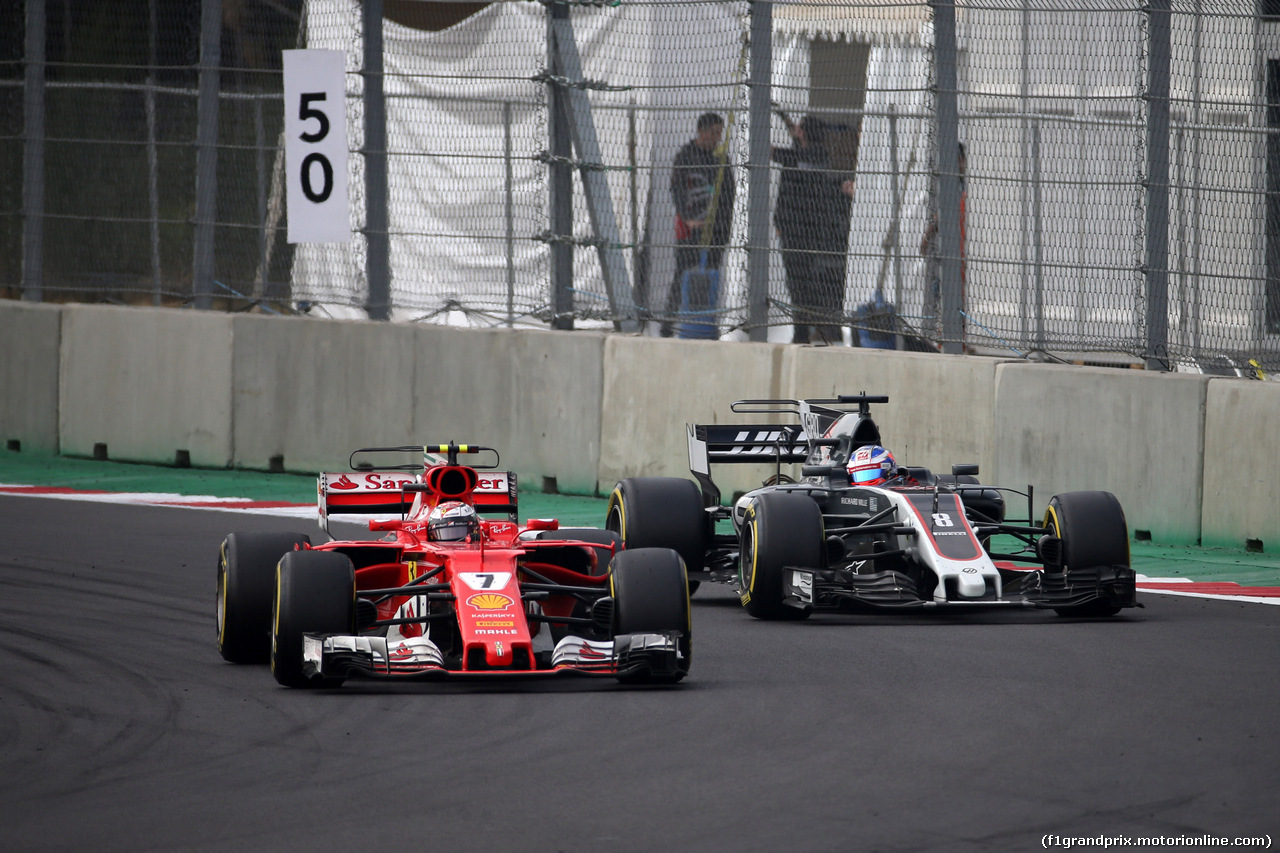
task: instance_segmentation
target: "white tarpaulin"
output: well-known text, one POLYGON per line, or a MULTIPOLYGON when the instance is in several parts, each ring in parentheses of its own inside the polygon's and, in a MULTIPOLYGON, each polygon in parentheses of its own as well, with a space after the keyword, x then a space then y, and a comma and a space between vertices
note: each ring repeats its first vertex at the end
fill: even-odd
MULTIPOLYGON (((549 245, 532 238, 548 230, 548 135, 545 84, 538 76, 547 68, 546 9, 535 3, 494 3, 448 30, 427 33, 384 20, 384 60, 388 147, 391 292, 396 319, 416 319, 464 303, 482 326, 505 318, 510 298, 516 317, 547 308, 549 245)), ((656 185, 650 226, 660 230, 671 158, 693 135, 698 111, 719 100, 727 111, 746 91, 733 85, 742 67, 741 4, 690 4, 686 6, 574 7, 571 19, 585 78, 608 87, 587 89, 621 241, 631 242, 645 225, 650 178, 656 185)), ((365 292, 364 173, 362 157, 353 156, 350 176, 355 240, 350 246, 299 246, 294 258, 294 290, 316 301, 359 308, 365 292)), ((308 0, 308 47, 347 51, 349 132, 355 151, 363 145, 361 58, 361 10, 356 0, 308 0)), ((607 299, 595 250, 581 246, 575 250, 574 286, 578 310, 607 310, 607 299)), ((574 174, 574 239, 585 242, 593 238, 580 178, 574 174)), ((655 240, 665 242, 665 232, 655 231, 655 240)))

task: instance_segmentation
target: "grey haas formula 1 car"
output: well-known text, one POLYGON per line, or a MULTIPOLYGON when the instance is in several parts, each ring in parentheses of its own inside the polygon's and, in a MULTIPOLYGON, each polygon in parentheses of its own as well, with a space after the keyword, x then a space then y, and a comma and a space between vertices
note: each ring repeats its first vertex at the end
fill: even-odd
POLYGON ((763 619, 804 619, 816 610, 1008 607, 1050 608, 1066 616, 1106 617, 1137 605, 1125 515, 1115 495, 1104 491, 1067 492, 1050 498, 1041 523, 1034 523, 1033 492, 981 485, 976 464, 955 465, 949 475, 918 467, 899 467, 882 447, 869 404, 888 402, 888 397, 859 395, 807 400, 743 400, 731 405, 736 414, 790 416, 796 424, 687 424, 691 480, 674 477, 640 477, 620 480, 609 499, 606 527, 620 535, 626 547, 674 548, 684 558, 692 588, 701 580, 732 584, 750 615, 763 619), (765 484, 724 507, 710 465, 752 462, 776 466, 765 484), (1026 498, 1027 518, 1006 519, 1006 493, 1026 498), (784 466, 800 465, 799 482, 784 472, 784 466), (864 478, 862 469, 883 464, 883 470, 864 478))

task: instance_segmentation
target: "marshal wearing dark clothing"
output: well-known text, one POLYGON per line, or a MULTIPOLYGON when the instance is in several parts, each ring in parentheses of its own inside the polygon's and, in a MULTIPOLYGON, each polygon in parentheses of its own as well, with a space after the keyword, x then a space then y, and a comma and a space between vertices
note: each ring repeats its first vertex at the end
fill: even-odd
POLYGON ((686 271, 701 267, 706 252, 706 270, 718 272, 731 229, 735 186, 732 170, 725 155, 718 151, 724 126, 722 117, 714 113, 706 113, 698 118, 696 136, 679 150, 673 162, 670 185, 671 198, 675 209, 676 273, 666 304, 662 332, 666 337, 671 334, 671 322, 680 304, 681 279, 686 271))
POLYGON ((793 307, 794 343, 809 343, 811 326, 826 343, 840 342, 840 324, 843 307, 852 192, 852 182, 832 170, 825 144, 825 124, 815 117, 807 116, 797 125, 785 119, 796 144, 789 148, 773 148, 772 159, 782 166, 774 219, 781 245, 787 285, 793 307))

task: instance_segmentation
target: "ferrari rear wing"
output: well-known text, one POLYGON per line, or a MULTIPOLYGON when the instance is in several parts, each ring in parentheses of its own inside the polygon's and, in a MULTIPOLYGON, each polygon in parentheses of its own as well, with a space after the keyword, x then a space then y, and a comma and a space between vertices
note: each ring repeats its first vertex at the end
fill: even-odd
MULTIPOLYGON (((328 518, 332 515, 405 515, 413 505, 417 492, 427 490, 416 475, 390 472, 348 472, 344 473, 321 473, 318 478, 318 511, 320 527, 328 533, 328 518)), ((480 473, 471 501, 478 513, 507 514, 510 521, 516 521, 518 507, 516 474, 512 472, 485 471, 480 473)))

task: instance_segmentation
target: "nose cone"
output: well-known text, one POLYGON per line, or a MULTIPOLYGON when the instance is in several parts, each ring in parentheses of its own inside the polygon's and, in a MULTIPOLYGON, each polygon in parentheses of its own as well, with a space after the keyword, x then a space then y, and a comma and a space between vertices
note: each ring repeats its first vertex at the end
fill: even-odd
POLYGON ((982 574, 974 569, 965 569, 957 575, 957 591, 962 598, 981 598, 986 590, 986 583, 982 574))

